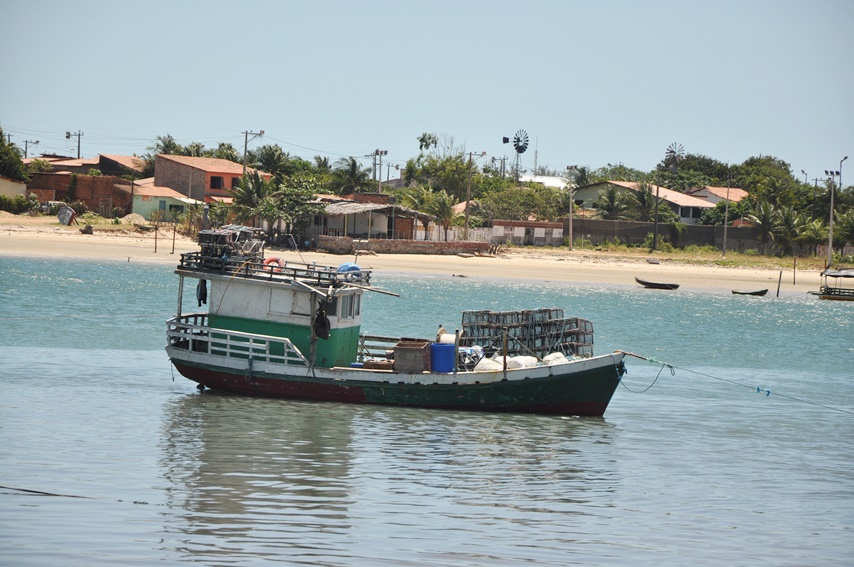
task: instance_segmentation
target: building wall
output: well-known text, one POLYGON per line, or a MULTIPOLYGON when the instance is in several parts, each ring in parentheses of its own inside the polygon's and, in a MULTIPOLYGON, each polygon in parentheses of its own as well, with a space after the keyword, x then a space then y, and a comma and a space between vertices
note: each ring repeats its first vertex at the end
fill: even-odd
POLYGON ((27 185, 25 183, 0 176, 0 194, 12 197, 26 194, 27 185))
POLYGON ((477 242, 465 242, 455 241, 447 242, 377 239, 355 243, 353 238, 343 237, 317 236, 315 241, 319 249, 337 254, 353 254, 357 250, 388 254, 415 254, 438 255, 453 255, 463 253, 487 253, 490 247, 489 243, 477 242))
MULTIPOLYGON (((643 244, 648 234, 655 233, 655 223, 650 223, 573 218, 574 242, 582 238, 595 246, 607 241, 618 241, 634 245, 643 244)), ((674 231, 669 224, 659 223, 658 228, 659 242, 668 242, 677 247, 684 247, 689 245, 722 247, 724 227, 720 226, 694 225, 684 225, 680 234, 674 231)), ((727 249, 731 251, 741 251, 749 249, 758 249, 758 231, 751 227, 731 227, 727 228, 727 249)), ((568 238, 568 219, 564 220, 564 230, 568 238)))
POLYGON ((188 197, 203 201, 209 183, 209 179, 204 171, 163 158, 158 155, 155 159, 155 169, 154 186, 168 187, 188 197))
POLYGON ((130 194, 130 185, 127 186, 127 191, 117 188, 117 184, 125 184, 124 180, 111 176, 98 176, 76 175, 77 183, 73 200, 68 193, 72 178, 71 174, 36 173, 31 175, 30 181, 27 186, 28 191, 36 194, 40 201, 69 201, 74 200, 83 202, 87 209, 94 211, 107 218, 111 217, 113 209, 117 208, 129 210, 131 201, 130 194))
POLYGON ((186 207, 185 203, 171 197, 140 196, 137 194, 134 198, 133 212, 141 215, 147 220, 151 220, 151 213, 158 210, 164 210, 168 216, 172 210, 177 210, 178 213, 185 211, 186 207))

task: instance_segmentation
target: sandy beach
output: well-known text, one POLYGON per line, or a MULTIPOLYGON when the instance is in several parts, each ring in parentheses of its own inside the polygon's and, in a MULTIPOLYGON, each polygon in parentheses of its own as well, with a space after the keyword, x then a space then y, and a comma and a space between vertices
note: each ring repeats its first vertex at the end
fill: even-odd
MULTIPOLYGON (((636 287, 635 276, 651 281, 679 283, 681 290, 727 292, 736 289, 754 290, 768 288, 770 296, 776 295, 780 269, 733 268, 695 265, 662 260, 660 264, 650 264, 642 258, 632 258, 589 250, 543 249, 529 248, 511 248, 495 256, 481 257, 406 255, 362 255, 356 261, 362 268, 375 270, 377 276, 386 273, 422 274, 439 277, 464 277, 636 287)), ((133 227, 119 231, 96 230, 92 235, 81 234, 78 226, 65 227, 59 224, 54 217, 29 217, 0 212, 0 256, 54 257, 166 264, 177 264, 181 253, 199 249, 195 241, 167 230, 144 232, 136 232, 133 227)), ((816 270, 782 270, 780 295, 798 295, 819 289, 819 276, 816 270)), ((315 262, 333 265, 355 260, 350 256, 287 250, 267 249, 267 256, 278 256, 289 261, 315 262)))

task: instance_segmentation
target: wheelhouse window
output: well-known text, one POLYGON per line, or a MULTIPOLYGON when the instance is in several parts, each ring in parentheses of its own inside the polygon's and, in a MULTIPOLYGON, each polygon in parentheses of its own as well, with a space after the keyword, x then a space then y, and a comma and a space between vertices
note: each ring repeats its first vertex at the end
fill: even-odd
POLYGON ((360 304, 361 294, 348 294, 340 296, 340 306, 339 319, 353 319, 360 315, 360 304))

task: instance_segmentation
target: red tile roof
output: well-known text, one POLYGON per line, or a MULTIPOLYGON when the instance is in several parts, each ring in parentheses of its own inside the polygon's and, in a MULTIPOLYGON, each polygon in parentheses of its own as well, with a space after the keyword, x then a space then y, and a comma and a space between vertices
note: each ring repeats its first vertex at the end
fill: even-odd
MULTIPOLYGON (((168 154, 157 154, 158 158, 166 159, 210 173, 226 173, 236 175, 243 175, 243 164, 232 162, 233 161, 217 158, 197 157, 183 156, 168 154)), ((255 171, 251 168, 247 168, 247 172, 255 171)))
POLYGON ((732 187, 728 188, 724 187, 717 187, 707 186, 694 191, 700 191, 704 189, 722 199, 727 199, 727 194, 729 194, 729 202, 738 202, 748 196, 748 192, 740 188, 736 188, 732 187))
MULTIPOLYGON (((650 184, 654 195, 657 190, 659 198, 683 207, 713 208, 715 205, 703 199, 684 194, 670 189, 650 184)), ((608 183, 636 191, 640 191, 640 186, 639 182, 608 181, 608 183)))
POLYGON ((140 172, 144 170, 146 164, 144 160, 136 156, 113 155, 103 154, 99 154, 103 157, 113 161, 129 169, 132 169, 140 172))
POLYGON ((168 187, 161 187, 147 184, 141 185, 134 184, 133 189, 133 195, 147 197, 170 197, 176 199, 186 199, 186 196, 168 187))

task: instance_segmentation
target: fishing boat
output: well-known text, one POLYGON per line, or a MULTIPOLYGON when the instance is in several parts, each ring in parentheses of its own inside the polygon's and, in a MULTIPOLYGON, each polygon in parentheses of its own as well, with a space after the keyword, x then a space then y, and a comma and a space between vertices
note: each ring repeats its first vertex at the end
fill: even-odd
POLYGON ((732 294, 740 295, 757 296, 764 296, 768 293, 768 289, 764 289, 760 290, 732 290, 732 294))
POLYGON ((839 284, 840 277, 844 281, 850 279, 854 282, 854 269, 849 268, 847 269, 833 270, 828 268, 821 272, 822 284, 817 294, 820 299, 835 300, 843 300, 854 301, 854 286, 848 287, 839 284), (831 277, 834 281, 833 285, 828 284, 831 277))
POLYGON ((593 356, 593 327, 588 320, 563 316, 562 309, 499 312, 464 311, 460 329, 452 333, 440 329, 435 339, 372 336, 361 333, 363 293, 395 294, 372 286, 372 273, 351 262, 334 267, 264 256, 264 247, 254 229, 234 225, 199 233, 200 251, 182 254, 175 272, 179 279, 177 315, 167 321, 167 355, 180 374, 197 383, 200 391, 207 388, 241 394, 321 402, 341 402, 445 409, 589 416, 603 415, 625 371, 623 352, 593 356), (195 300, 187 302, 187 297, 195 281, 195 300))
POLYGON ((635 277, 636 282, 640 285, 646 288, 653 289, 671 290, 675 290, 679 288, 679 284, 670 283, 666 283, 652 282, 635 277))

